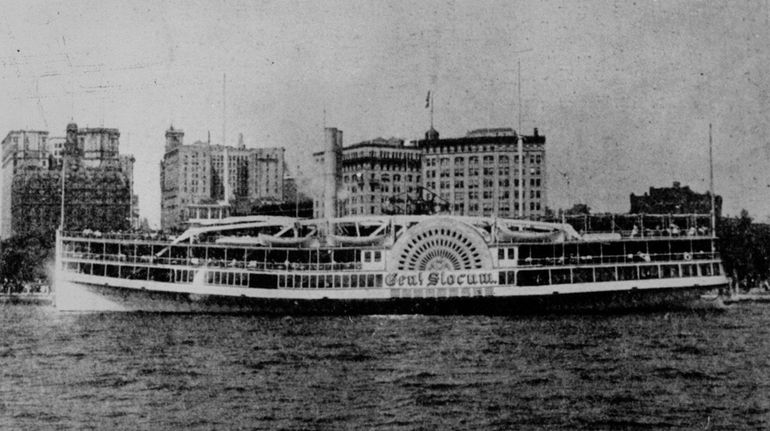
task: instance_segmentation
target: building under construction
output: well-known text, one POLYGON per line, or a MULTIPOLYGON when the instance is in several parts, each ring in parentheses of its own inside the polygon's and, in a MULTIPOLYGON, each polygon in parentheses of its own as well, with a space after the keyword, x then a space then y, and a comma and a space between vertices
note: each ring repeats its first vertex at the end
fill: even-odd
POLYGON ((121 157, 119 153, 119 130, 112 128, 78 128, 75 123, 67 124, 66 137, 48 139, 48 131, 11 131, 2 142, 2 166, 3 186, 0 198, 0 237, 33 233, 51 234, 61 223, 66 230, 92 230, 106 232, 130 228, 133 157, 121 157), (61 141, 57 147, 56 140, 61 141))

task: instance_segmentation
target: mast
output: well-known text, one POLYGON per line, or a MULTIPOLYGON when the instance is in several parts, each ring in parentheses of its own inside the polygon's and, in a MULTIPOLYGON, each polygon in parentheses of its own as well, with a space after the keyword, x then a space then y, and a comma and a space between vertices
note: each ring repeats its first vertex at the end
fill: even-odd
POLYGON ((517 167, 518 173, 518 180, 519 184, 518 193, 519 209, 518 214, 519 218, 523 218, 524 208, 524 196, 523 161, 524 157, 523 150, 523 138, 519 130, 517 133, 518 137, 517 142, 517 149, 519 156, 519 162, 517 167))
POLYGON ((222 141, 222 145, 225 146, 226 144, 226 72, 223 76, 223 119, 223 128, 222 132, 223 136, 222 141))
POLYGON ((61 190, 61 195, 60 218, 60 225, 59 230, 63 232, 65 224, 65 191, 66 164, 66 158, 64 155, 62 158, 62 167, 61 190))
POLYGON ((710 214, 711 232, 713 237, 716 234, 715 230, 716 219, 715 208, 714 181, 713 168, 713 162, 712 125, 713 124, 709 123, 709 161, 710 191, 710 214))
POLYGON ((518 179, 519 185, 518 192, 519 210, 518 214, 519 218, 524 218, 524 192, 523 165, 524 161, 523 142, 521 123, 522 110, 521 103, 521 63, 519 59, 518 64, 518 128, 517 151, 519 155, 519 162, 517 167, 518 173, 518 179))
POLYGON ((518 128, 520 132, 521 130, 522 107, 521 102, 521 62, 522 61, 518 60, 518 113, 518 128))

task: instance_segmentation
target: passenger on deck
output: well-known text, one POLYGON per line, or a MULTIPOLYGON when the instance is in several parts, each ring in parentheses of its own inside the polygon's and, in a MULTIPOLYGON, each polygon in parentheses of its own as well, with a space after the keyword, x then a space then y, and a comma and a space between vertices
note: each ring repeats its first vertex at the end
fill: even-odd
POLYGON ((669 231, 671 236, 679 236, 681 232, 677 225, 673 223, 670 224, 669 231))
POLYGON ((637 225, 635 224, 634 224, 630 234, 630 237, 637 237, 639 234, 639 230, 637 225))

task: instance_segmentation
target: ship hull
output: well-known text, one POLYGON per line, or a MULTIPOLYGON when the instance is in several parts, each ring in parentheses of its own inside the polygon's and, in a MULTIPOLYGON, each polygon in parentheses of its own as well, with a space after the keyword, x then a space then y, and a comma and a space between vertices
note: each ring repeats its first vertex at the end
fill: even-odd
POLYGON ((540 313, 572 313, 587 312, 596 313, 626 311, 645 311, 696 308, 702 308, 701 295, 710 290, 725 287, 721 284, 670 288, 665 287, 627 290, 607 290, 508 296, 430 297, 395 298, 381 297, 355 298, 302 298, 260 297, 217 294, 203 294, 192 292, 147 289, 79 281, 65 281, 57 284, 56 307, 63 311, 129 311, 188 313, 230 313, 264 315, 361 315, 384 314, 469 315, 510 315, 540 313))

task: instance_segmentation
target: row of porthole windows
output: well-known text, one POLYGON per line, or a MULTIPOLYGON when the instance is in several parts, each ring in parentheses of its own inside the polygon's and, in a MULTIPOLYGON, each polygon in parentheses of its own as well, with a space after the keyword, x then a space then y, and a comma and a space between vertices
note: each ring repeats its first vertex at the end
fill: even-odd
POLYGON ((523 286, 530 286, 559 284, 605 282, 615 281, 706 276, 718 275, 723 272, 718 262, 696 264, 640 265, 627 266, 568 268, 563 269, 541 270, 501 271, 499 275, 500 284, 523 286))
POLYGON ((381 287, 383 278, 382 274, 328 274, 306 275, 278 275, 278 287, 284 288, 374 288, 381 287))

